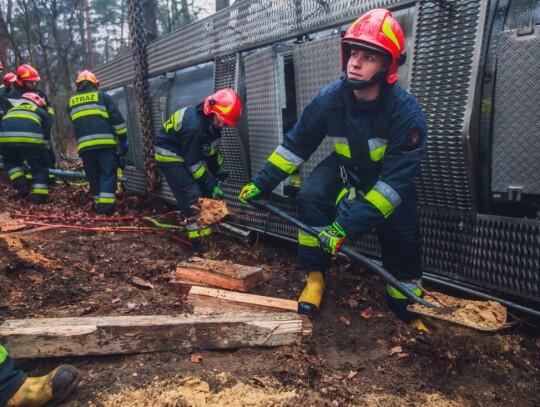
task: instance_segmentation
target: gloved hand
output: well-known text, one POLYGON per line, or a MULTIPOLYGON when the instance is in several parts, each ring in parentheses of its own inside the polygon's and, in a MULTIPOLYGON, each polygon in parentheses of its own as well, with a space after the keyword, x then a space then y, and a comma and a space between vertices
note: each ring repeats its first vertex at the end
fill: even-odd
POLYGON ((346 236, 346 233, 335 220, 331 225, 327 227, 319 233, 318 238, 318 242, 319 246, 325 251, 335 256, 338 254, 340 247, 343 243, 346 236))
POLYGON ((125 142, 120 142, 118 143, 120 151, 122 155, 126 155, 129 149, 130 145, 128 140, 123 141, 125 142))
POLYGON ((248 203, 247 201, 256 197, 261 194, 262 191, 254 184, 253 183, 249 183, 243 187, 240 193, 238 198, 242 203, 246 204, 248 203))
POLYGON ((229 171, 223 167, 220 166, 215 175, 216 179, 217 179, 222 182, 229 176, 229 171))
POLYGON ((215 185, 212 192, 212 198, 215 199, 219 200, 224 198, 225 197, 225 193, 224 192, 219 185, 215 185))

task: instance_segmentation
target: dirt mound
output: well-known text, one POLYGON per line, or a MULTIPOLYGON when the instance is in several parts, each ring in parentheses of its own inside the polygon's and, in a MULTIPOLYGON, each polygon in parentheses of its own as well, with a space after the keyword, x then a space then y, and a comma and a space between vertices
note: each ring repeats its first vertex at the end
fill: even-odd
POLYGON ((496 301, 477 301, 461 299, 448 296, 438 292, 431 292, 423 298, 434 305, 442 307, 440 311, 427 308, 419 304, 414 304, 409 307, 411 310, 425 315, 437 317, 460 324, 471 327, 486 330, 496 330, 504 327, 507 321, 507 311, 505 307, 496 301))
POLYGON ((209 383, 197 377, 189 377, 177 380, 155 381, 147 386, 137 389, 130 387, 123 389, 120 393, 107 396, 103 399, 104 404, 108 406, 136 407, 145 406, 203 406, 208 407, 235 406, 287 406, 304 404, 302 400, 310 399, 313 405, 323 406, 331 404, 314 393, 305 391, 298 392, 294 389, 284 389, 277 383, 266 378, 253 378, 253 384, 236 381, 229 382, 228 375, 223 373, 217 376, 221 389, 213 391, 209 383))

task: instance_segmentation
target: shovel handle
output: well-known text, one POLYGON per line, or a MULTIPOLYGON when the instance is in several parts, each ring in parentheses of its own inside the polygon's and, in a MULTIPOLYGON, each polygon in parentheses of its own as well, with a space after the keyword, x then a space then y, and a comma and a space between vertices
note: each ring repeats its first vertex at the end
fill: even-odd
MULTIPOLYGON (((428 302, 416 295, 386 270, 365 256, 345 246, 341 246, 339 251, 349 257, 363 265, 377 274, 385 281, 412 301, 420 304, 426 307, 434 309, 440 308, 428 302)), ((256 208, 260 209, 264 209, 273 214, 295 225, 307 233, 315 237, 318 237, 318 232, 310 226, 291 216, 271 204, 258 200, 252 199, 247 201, 256 208)))

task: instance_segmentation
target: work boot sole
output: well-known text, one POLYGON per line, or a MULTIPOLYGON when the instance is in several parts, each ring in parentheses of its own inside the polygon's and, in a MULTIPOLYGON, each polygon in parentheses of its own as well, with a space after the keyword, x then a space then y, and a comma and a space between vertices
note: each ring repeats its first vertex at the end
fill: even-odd
POLYGON ((65 386, 58 386, 61 388, 57 389, 53 388, 53 398, 46 403, 43 407, 53 407, 64 401, 75 389, 78 385, 83 377, 82 372, 70 365, 63 365, 58 368, 59 370, 63 369, 68 371, 68 373, 73 377, 65 380, 70 382, 70 384, 65 386))

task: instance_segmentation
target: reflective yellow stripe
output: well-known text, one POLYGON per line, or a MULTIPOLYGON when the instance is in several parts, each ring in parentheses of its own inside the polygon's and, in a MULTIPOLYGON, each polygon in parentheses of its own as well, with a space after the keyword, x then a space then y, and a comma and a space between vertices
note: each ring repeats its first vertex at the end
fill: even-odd
POLYGON ((193 230, 188 232, 188 238, 192 239, 210 235, 212 233, 212 229, 209 227, 207 228, 206 228, 198 230, 193 230))
POLYGON ((12 180, 13 182, 13 180, 22 176, 26 176, 25 175, 24 171, 18 171, 12 174, 10 174, 10 180, 12 180))
POLYGON ((343 196, 349 192, 347 188, 343 188, 339 194, 335 202, 336 207, 337 206, 343 196))
POLYGON ((318 242, 317 237, 316 237, 309 235, 304 234, 303 232, 299 230, 298 233, 298 243, 303 246, 314 247, 318 247, 318 242))
POLYGON ((200 165, 202 166, 194 173, 193 172, 193 177, 196 179, 200 179, 204 174, 205 173, 205 169, 204 165, 200 165))
MULTIPOLYGON (((387 285, 387 292, 392 298, 399 299, 405 299, 408 298, 399 291, 392 286, 391 285, 387 285)), ((410 290, 416 295, 419 296, 422 294, 422 290, 418 287, 410 290)))
POLYGON ((223 161, 222 155, 218 153, 217 160, 218 165, 221 166, 223 161))
POLYGON ((20 118, 29 119, 41 125, 41 123, 40 119, 39 119, 33 115, 26 114, 24 113, 19 113, 11 112, 6 115, 5 119, 14 118, 20 118))
POLYGON ((93 115, 98 115, 102 116, 106 118, 109 118, 109 113, 98 109, 87 109, 89 110, 84 110, 79 112, 73 113, 71 117, 72 120, 79 119, 77 118, 93 115))
POLYGON ((371 151, 370 152, 370 157, 372 161, 379 161, 384 157, 387 145, 384 145, 380 147, 371 151))
POLYGON ((116 145, 116 141, 112 139, 98 139, 94 140, 91 140, 80 143, 77 147, 78 151, 88 147, 99 145, 99 146, 104 145, 116 145))
POLYGON ((8 357, 8 353, 6 349, 1 345, 0 346, 0 364, 4 363, 4 362, 7 358, 8 357))
POLYGON ((372 189, 366 194, 365 199, 374 205, 383 215, 386 218, 391 215, 394 210, 394 208, 390 202, 381 194, 377 190, 372 189))
POLYGON ((98 203, 103 204, 114 204, 116 200, 116 198, 113 198, 99 197, 97 201, 98 203))
POLYGON ((156 153, 155 152, 155 157, 156 161, 165 162, 184 162, 184 159, 177 157, 166 156, 156 153))
POLYGON ((114 132, 116 133, 114 134, 118 135, 122 135, 127 133, 127 129, 125 126, 124 128, 114 132))
POLYGON ((43 139, 26 137, 1 137, 0 140, 1 143, 19 143, 38 144, 45 144, 45 142, 43 139))
POLYGON ((37 189, 33 189, 32 192, 33 194, 37 194, 48 195, 49 193, 48 189, 35 188, 37 189))
POLYGON ((394 43, 398 50, 402 50, 401 49, 399 42, 396 37, 395 33, 392 31, 391 24, 388 18, 386 18, 383 23, 382 29, 384 34, 394 43))
POLYGON ((284 171, 289 174, 292 174, 298 167, 274 152, 275 153, 272 153, 268 160, 271 163, 280 169, 284 171))
POLYGON ((351 154, 349 145, 348 144, 336 143, 334 144, 335 150, 338 154, 343 156, 347 158, 351 158, 351 154))

